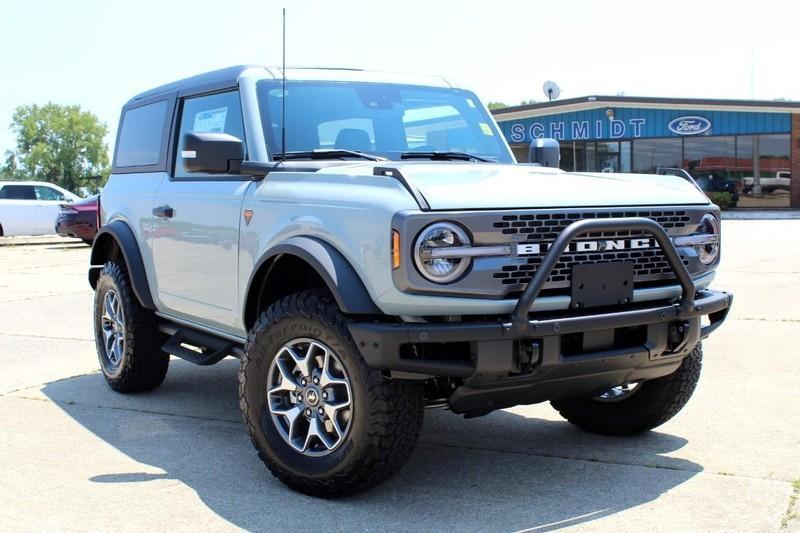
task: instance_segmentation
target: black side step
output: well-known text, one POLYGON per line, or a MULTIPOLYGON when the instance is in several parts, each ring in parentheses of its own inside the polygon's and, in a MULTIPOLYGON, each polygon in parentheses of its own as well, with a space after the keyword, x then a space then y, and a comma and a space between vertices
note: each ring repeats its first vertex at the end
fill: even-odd
POLYGON ((243 351, 238 343, 189 328, 163 324, 159 329, 164 333, 172 335, 162 347, 163 351, 200 366, 206 366, 215 364, 230 355, 239 357, 243 351))

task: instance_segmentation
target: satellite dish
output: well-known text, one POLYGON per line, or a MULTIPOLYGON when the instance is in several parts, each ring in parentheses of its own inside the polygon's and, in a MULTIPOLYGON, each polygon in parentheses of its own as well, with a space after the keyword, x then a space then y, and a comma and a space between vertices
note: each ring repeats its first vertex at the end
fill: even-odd
POLYGON ((560 89, 558 85, 553 81, 546 81, 543 86, 543 90, 545 95, 549 101, 556 99, 560 96, 560 89))

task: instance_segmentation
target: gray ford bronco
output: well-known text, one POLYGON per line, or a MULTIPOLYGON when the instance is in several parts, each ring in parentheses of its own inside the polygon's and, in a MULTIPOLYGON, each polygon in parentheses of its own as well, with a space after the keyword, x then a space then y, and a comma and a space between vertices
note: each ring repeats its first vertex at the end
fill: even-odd
POLYGON ((215 71, 138 94, 123 107, 111 176, 100 198, 100 229, 92 250, 89 280, 95 290, 94 323, 99 361, 108 384, 117 392, 144 392, 162 384, 172 355, 198 365, 211 365, 230 355, 240 359, 239 402, 253 445, 272 473, 294 490, 323 497, 371 488, 400 469, 418 439, 425 408, 442 407, 471 418, 510 406, 549 401, 565 419, 581 428, 606 435, 627 435, 652 429, 674 416, 690 398, 701 371, 701 341, 721 325, 731 304, 731 294, 709 290, 720 256, 719 211, 692 182, 674 176, 568 173, 557 169, 558 149, 542 139, 531 145, 532 163, 518 164, 493 119, 475 95, 437 78, 420 78, 341 70, 281 70, 249 66, 215 71))

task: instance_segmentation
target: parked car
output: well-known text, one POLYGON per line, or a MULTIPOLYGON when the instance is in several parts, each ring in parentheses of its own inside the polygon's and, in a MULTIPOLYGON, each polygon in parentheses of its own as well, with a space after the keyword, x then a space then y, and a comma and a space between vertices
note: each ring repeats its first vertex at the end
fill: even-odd
MULTIPOLYGON (((785 171, 777 171, 774 177, 760 176, 759 181, 762 189, 762 193, 770 193, 776 190, 781 190, 790 191, 791 183, 791 175, 790 171, 783 170, 785 171)), ((754 177, 750 176, 742 178, 742 191, 745 195, 751 193, 755 182, 754 177)))
POLYGON ((58 216, 61 204, 81 200, 78 196, 52 183, 33 181, 0 181, 0 236, 27 235, 45 235, 54 233, 55 221, 58 216))
POLYGON ((56 233, 62 236, 79 238, 87 244, 91 245, 97 232, 98 200, 98 194, 85 199, 71 203, 62 204, 57 218, 55 227, 56 233))
POLYGON ((659 167, 656 174, 663 175, 672 175, 684 178, 696 184, 699 188, 705 192, 726 192, 730 194, 731 198, 730 207, 736 207, 739 199, 739 183, 735 180, 725 178, 713 173, 709 174, 705 174, 696 178, 691 175, 688 171, 682 168, 659 167))
POLYGON ((398 471, 409 457, 421 430, 425 406, 446 408, 471 418, 516 405, 549 401, 566 420, 583 429, 606 435, 628 435, 650 430, 672 418, 688 402, 700 376, 703 340, 722 325, 733 296, 709 289, 720 259, 720 210, 693 184, 673 176, 569 173, 557 169, 559 143, 535 139, 527 165, 517 164, 494 119, 473 93, 436 78, 419 78, 349 70, 290 69, 283 84, 280 71, 259 67, 235 67, 186 79, 142 93, 123 107, 111 176, 101 195, 101 226, 92 249, 88 279, 95 292, 93 324, 101 372, 111 389, 127 394, 161 386, 173 355, 199 365, 215 364, 228 356, 240 357, 238 399, 254 447, 273 474, 293 489, 315 496, 334 496, 368 489, 398 471))

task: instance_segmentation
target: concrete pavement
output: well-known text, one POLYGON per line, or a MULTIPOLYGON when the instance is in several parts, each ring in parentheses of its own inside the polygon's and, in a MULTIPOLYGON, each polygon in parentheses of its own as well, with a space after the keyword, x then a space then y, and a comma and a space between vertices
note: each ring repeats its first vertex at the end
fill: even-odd
POLYGON ((86 282, 87 246, 61 243, 0 247, 0 471, 0 528, 7 530, 328 530, 487 531, 572 529, 583 531, 800 531, 799 504, 790 509, 792 482, 800 477, 800 361, 796 346, 800 338, 800 250, 789 237, 800 232, 800 220, 724 221, 724 265, 715 285, 737 293, 729 322, 705 346, 705 365, 698 390, 683 412, 656 431, 633 438, 607 438, 584 433, 563 422, 548 405, 518 407, 470 421, 442 411, 428 412, 419 448, 401 474, 369 493, 331 502, 295 494, 273 479, 256 457, 242 425, 236 401, 236 361, 231 359, 204 369, 175 359, 163 387, 150 393, 124 396, 109 391, 98 372, 90 321, 92 294, 86 282))

